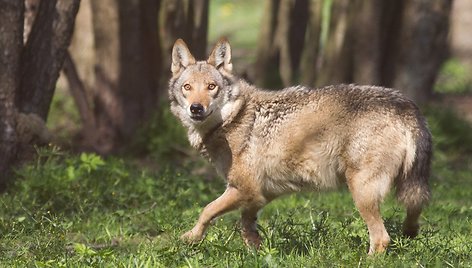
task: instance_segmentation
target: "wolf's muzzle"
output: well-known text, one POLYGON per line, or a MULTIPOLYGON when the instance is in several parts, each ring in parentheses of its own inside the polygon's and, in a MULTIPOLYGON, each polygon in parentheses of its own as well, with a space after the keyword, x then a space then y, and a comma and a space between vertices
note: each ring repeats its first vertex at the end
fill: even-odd
POLYGON ((205 110, 202 104, 198 103, 192 103, 190 106, 191 118, 195 120, 203 120, 205 117, 205 110))

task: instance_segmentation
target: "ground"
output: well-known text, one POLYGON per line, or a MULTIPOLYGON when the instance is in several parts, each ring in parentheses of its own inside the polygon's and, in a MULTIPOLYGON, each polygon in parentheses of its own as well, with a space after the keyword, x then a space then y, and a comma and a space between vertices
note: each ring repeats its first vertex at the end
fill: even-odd
MULTIPOLYGON (((150 169, 125 158, 103 158, 93 154, 71 155, 55 147, 38 149, 39 159, 17 171, 17 181, 6 194, 0 195, 0 266, 7 267, 213 267, 304 267, 363 266, 384 267, 413 266, 464 267, 472 263, 472 204, 469 196, 472 191, 472 129, 452 113, 427 108, 428 120, 434 136, 435 152, 431 181, 433 196, 431 203, 422 214, 420 235, 415 240, 401 237, 401 225, 404 215, 403 210, 390 195, 382 209, 386 225, 392 240, 386 254, 367 257, 368 237, 365 225, 356 209, 346 188, 326 193, 307 193, 283 197, 268 205, 261 214, 258 228, 264 240, 261 250, 257 252, 244 246, 239 234, 240 230, 238 213, 231 213, 215 221, 203 242, 189 246, 179 240, 179 236, 193 225, 204 206, 224 191, 224 182, 220 179, 212 179, 193 173, 207 165, 192 156, 182 165, 161 162, 173 149, 169 147, 153 156, 160 166, 150 169)), ((184 139, 182 131, 174 130, 172 136, 158 138, 156 144, 164 144, 176 139, 184 139)), ((169 118, 167 127, 175 126, 173 119, 169 118)))

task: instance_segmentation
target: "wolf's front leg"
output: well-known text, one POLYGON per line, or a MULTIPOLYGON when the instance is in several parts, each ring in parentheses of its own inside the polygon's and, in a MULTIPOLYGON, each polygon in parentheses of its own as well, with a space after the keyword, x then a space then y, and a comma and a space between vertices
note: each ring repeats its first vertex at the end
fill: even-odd
POLYGON ((254 206, 247 208, 243 209, 241 217, 242 231, 242 236, 244 241, 247 246, 253 247, 259 249, 262 241, 260 236, 257 230, 257 214, 260 209, 262 205, 258 206, 254 206))
POLYGON ((229 186, 222 195, 212 202, 206 206, 200 216, 196 225, 192 229, 181 236, 181 239, 188 242, 197 242, 201 240, 207 228, 212 220, 217 217, 227 212, 237 209, 241 204, 242 196, 238 189, 229 186))

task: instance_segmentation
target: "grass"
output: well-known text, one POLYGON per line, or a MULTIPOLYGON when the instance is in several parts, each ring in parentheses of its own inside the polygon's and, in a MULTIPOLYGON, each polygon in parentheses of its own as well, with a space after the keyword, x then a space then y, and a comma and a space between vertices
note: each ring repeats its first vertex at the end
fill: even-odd
POLYGON ((102 158, 93 154, 69 155, 54 147, 38 150, 38 160, 18 170, 16 183, 0 198, 0 266, 5 267, 304 267, 363 266, 422 267, 466 267, 472 263, 472 203, 469 196, 472 191, 472 161, 467 146, 453 139, 466 140, 472 133, 470 127, 449 113, 428 112, 437 150, 432 177, 433 201, 422 216, 422 232, 415 240, 401 237, 401 222, 404 216, 402 208, 390 197, 382 208, 385 222, 393 240, 386 254, 367 258, 368 236, 367 231, 346 189, 334 192, 291 195, 277 200, 266 207, 260 216, 259 229, 265 241, 259 253, 244 247, 239 234, 238 213, 231 213, 217 220, 210 229, 204 241, 196 245, 187 245, 179 241, 179 235, 192 226, 204 206, 224 191, 223 180, 208 180, 192 173, 200 163, 186 163, 185 167, 169 167, 161 160, 159 170, 151 171, 119 158, 102 158), (446 121, 453 127, 454 133, 444 126, 446 121))
POLYGON ((436 92, 448 94, 461 94, 468 93, 472 92, 472 79, 470 75, 471 71, 470 66, 465 65, 461 63, 458 59, 452 58, 444 63, 442 67, 438 78, 434 88, 436 92))

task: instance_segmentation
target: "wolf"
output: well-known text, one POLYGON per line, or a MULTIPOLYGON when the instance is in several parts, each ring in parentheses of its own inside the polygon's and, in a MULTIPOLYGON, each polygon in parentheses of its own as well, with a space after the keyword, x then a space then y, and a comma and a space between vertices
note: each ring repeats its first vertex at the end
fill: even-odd
POLYGON ((432 148, 431 136, 424 118, 415 104, 396 90, 376 86, 356 85, 335 85, 315 89, 302 86, 291 87, 276 91, 259 89, 234 75, 232 71, 231 48, 229 42, 223 38, 214 47, 207 60, 196 61, 183 40, 177 40, 173 46, 169 95, 171 111, 187 129, 190 144, 211 162, 228 183, 223 194, 205 207, 195 226, 180 237, 186 242, 196 242, 202 240, 206 230, 213 219, 223 214, 237 209, 241 209, 241 231, 244 242, 258 249, 262 242, 256 226, 257 215, 262 208, 277 197, 285 194, 304 191, 320 191, 335 188, 341 184, 347 184, 355 205, 367 226, 370 240, 369 254, 385 251, 390 239, 381 217, 379 206, 391 188, 396 188, 396 198, 406 207, 406 218, 403 224, 403 234, 411 238, 418 234, 420 213, 430 198, 429 177, 432 148))

